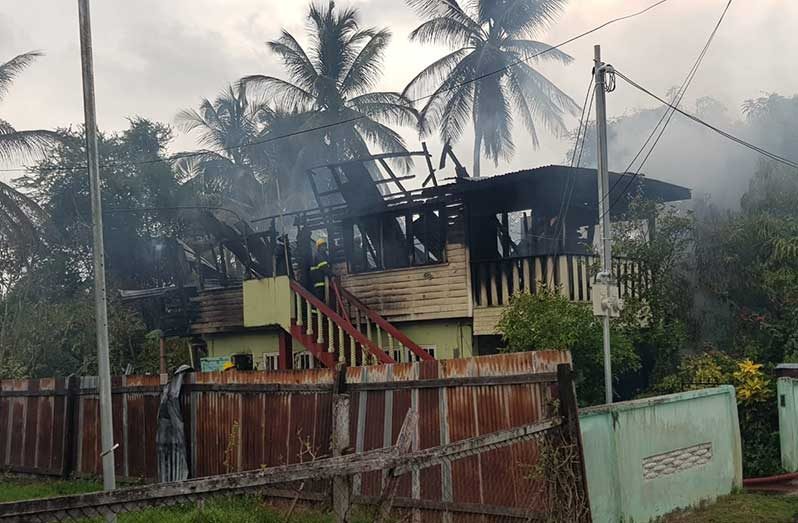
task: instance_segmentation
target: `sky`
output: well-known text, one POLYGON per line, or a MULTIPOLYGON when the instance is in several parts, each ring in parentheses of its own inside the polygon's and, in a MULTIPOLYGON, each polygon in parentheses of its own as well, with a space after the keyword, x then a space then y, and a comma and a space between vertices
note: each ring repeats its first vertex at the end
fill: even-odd
MULTIPOLYGON (((102 131, 125 129, 129 117, 140 116, 172 124, 178 110, 196 106, 203 97, 213 97, 229 83, 247 74, 284 75, 280 65, 268 51, 264 42, 276 38, 283 27, 303 40, 307 2, 301 0, 93 0, 92 5, 98 121, 102 131)), ((542 64, 539 69, 581 105, 590 78, 594 44, 601 44, 604 59, 659 95, 680 84, 714 26, 728 0, 670 0, 644 15, 612 25, 562 48, 575 59, 571 65, 542 64)), ((76 0, 0 0, 0 61, 30 50, 41 50, 46 54, 21 75, 0 104, 0 116, 20 129, 65 127, 82 123, 83 117, 76 0)), ((794 0, 735 0, 687 95, 685 101, 711 95, 736 113, 743 101, 772 91, 791 96, 798 91, 798 41, 794 36, 798 5, 794 0)), ((339 0, 337 4, 359 7, 364 25, 390 28, 394 36, 385 59, 381 90, 401 90, 418 71, 446 52, 445 48, 429 48, 408 41, 408 33, 420 23, 417 15, 400 0, 339 0)), ((552 45, 607 21, 645 8, 654 0, 571 0, 557 21, 535 37, 552 45)), ((483 175, 563 162, 570 144, 567 138, 542 134, 541 147, 536 150, 519 124, 514 131, 517 152, 514 158, 497 166, 484 160, 483 175)), ((610 117, 657 105, 653 100, 619 81, 617 89, 606 97, 610 117)), ((175 152, 196 148, 194 137, 178 131, 170 150, 175 152)), ((467 134, 455 150, 464 163, 471 164, 471 139, 467 134)), ((413 149, 419 140, 413 129, 402 132, 413 149)), ((441 150, 438 141, 429 139, 434 154, 441 150)), ((660 169, 656 177, 670 179, 668 171, 660 169)), ((571 118, 568 125, 577 126, 576 118, 571 118)), ((678 181, 689 183, 682 174, 678 181)))

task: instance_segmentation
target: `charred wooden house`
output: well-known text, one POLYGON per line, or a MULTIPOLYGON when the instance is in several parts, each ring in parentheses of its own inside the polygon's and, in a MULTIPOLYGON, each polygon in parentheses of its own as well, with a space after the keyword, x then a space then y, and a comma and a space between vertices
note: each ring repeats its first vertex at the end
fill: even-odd
MULTIPOLYGON (((209 214, 214 232, 200 248, 181 242, 184 267, 190 267, 193 280, 184 287, 128 293, 128 299, 158 298, 163 305, 164 318, 171 318, 167 334, 192 335, 198 348, 197 357, 209 364, 239 355, 261 369, 387 363, 417 359, 445 359, 493 353, 501 344, 496 323, 514 292, 536 292, 545 285, 577 302, 590 302, 594 263, 593 242, 598 216, 596 170, 553 165, 479 179, 470 179, 458 163, 452 178, 441 178, 425 149, 410 154, 428 167, 423 180, 395 173, 391 163, 398 156, 388 154, 310 169, 307 174, 317 207, 244 222, 226 223, 209 214), (324 296, 311 292, 302 264, 320 238, 328 244, 331 277, 324 296)), ((611 174, 613 217, 623 216, 636 194, 662 203, 690 199, 689 189, 641 176, 611 174)), ((618 259, 613 270, 631 277, 621 278, 621 295, 632 295, 651 282, 633 260, 618 259)), ((444 153, 456 163, 450 151, 444 153)))

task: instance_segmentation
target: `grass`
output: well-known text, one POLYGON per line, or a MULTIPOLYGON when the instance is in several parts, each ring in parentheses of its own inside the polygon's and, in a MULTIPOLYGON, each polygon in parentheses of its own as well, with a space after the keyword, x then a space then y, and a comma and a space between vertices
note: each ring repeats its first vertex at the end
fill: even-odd
MULTIPOLYGON (((696 509, 676 512, 663 518, 662 523, 798 523, 798 496, 783 496, 747 493, 737 493, 717 499, 715 503, 696 509)), ((165 523, 281 523, 285 521, 285 511, 266 506, 254 497, 248 496, 221 497, 210 501, 201 506, 187 506, 167 507, 120 515, 119 523, 148 523, 154 521, 165 523)), ((84 493, 99 490, 102 486, 95 481, 79 480, 70 481, 31 479, 21 477, 0 475, 0 502, 4 502, 84 493)), ((334 519, 330 514, 297 509, 291 519, 291 523, 333 523, 334 519)), ((366 523, 373 518, 367 517, 353 520, 358 523, 366 523)))
POLYGON ((715 503, 693 510, 676 512, 664 518, 663 523, 792 523, 798 521, 798 496, 790 496, 744 493, 738 493, 719 498, 715 503))
POLYGON ((39 478, 26 478, 18 476, 8 476, 0 475, 0 502, 6 502, 58 496, 71 495, 101 490, 102 485, 94 481, 80 480, 63 481, 57 480, 43 480, 39 478))
MULTIPOLYGON (((202 506, 186 505, 145 510, 140 512, 119 515, 118 523, 149 523, 155 521, 162 523, 284 523, 286 511, 266 506, 253 496, 229 496, 210 500, 202 506)), ((98 482, 81 480, 63 481, 5 475, 0 475, 0 502, 6 502, 83 493, 100 490, 102 486, 98 482)), ((334 517, 330 514, 310 511, 298 508, 291 518, 291 523, 334 523, 334 517)), ((369 517, 354 517, 353 523, 367 523, 373 519, 369 517)))
MULTIPOLYGON (((147 510, 133 514, 120 515, 118 523, 147 523, 155 521, 163 523, 285 523, 285 512, 265 506, 255 498, 246 496, 237 496, 217 499, 207 503, 202 507, 171 507, 147 510)), ((291 518, 291 523, 334 523, 334 518, 331 514, 327 514, 297 509, 291 518)), ((353 520, 359 523, 365 523, 372 520, 363 518, 353 520)))

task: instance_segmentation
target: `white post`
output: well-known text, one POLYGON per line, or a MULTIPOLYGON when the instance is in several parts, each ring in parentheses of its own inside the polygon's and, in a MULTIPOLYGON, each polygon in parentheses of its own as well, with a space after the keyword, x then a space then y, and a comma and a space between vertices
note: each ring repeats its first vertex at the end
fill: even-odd
MULTIPOLYGON (((106 491, 115 489, 115 469, 111 391, 111 384, 105 276, 104 267, 104 249, 98 151, 91 29, 89 0, 78 0, 84 102, 85 128, 87 147, 87 162, 89 174, 92 209, 93 250, 95 285, 95 303, 101 430, 101 454, 103 469, 103 486, 106 491)), ((108 520, 115 521, 115 516, 109 516, 108 520)))
MULTIPOLYGON (((609 298, 612 279, 611 231, 609 211, 609 191, 605 87, 605 65, 601 60, 600 45, 594 45, 594 62, 597 140, 598 200, 599 226, 601 233, 601 271, 597 278, 597 283, 604 286, 606 290, 605 296, 609 298)), ((613 402, 610 337, 610 311, 606 309, 602 317, 605 391, 605 400, 607 404, 613 402)))

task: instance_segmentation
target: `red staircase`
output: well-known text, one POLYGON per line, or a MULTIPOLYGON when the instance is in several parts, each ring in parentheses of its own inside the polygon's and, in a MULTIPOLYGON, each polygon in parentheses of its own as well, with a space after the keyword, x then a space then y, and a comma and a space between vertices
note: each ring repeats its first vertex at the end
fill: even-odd
POLYGON ((331 287, 335 310, 320 300, 297 282, 292 280, 290 284, 291 294, 291 324, 290 333, 293 339, 299 341, 324 367, 334 367, 338 363, 344 363, 350 366, 397 363, 392 355, 400 354, 403 346, 419 360, 430 360, 435 359, 381 316, 366 306, 350 293, 333 282, 331 287))
POLYGON ((375 311, 364 304, 354 295, 340 285, 337 280, 332 280, 332 287, 339 313, 355 325, 362 331, 371 332, 373 326, 376 336, 379 346, 392 352, 395 350, 394 341, 414 355, 416 359, 424 361, 435 360, 429 353, 410 339, 396 327, 375 311), (384 345, 382 341, 387 342, 388 346, 384 345))

